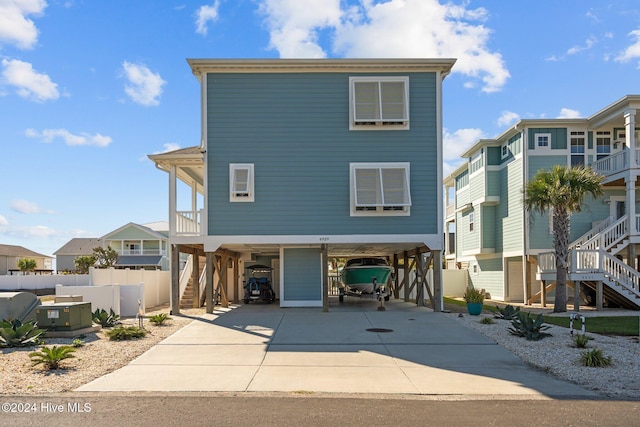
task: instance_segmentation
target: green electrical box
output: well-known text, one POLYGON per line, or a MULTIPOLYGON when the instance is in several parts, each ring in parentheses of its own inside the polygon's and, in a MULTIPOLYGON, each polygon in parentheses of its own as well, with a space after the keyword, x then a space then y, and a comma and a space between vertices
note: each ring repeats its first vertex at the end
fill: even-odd
POLYGON ((57 331, 69 331, 86 328, 92 326, 91 302, 61 302, 47 305, 40 305, 36 310, 36 319, 39 328, 57 331))

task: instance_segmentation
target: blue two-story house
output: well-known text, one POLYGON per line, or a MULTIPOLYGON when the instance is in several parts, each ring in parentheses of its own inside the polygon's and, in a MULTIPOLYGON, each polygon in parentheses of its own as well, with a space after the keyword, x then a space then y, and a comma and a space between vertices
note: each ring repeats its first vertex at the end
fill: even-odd
MULTIPOLYGON (((181 251, 206 257, 228 300, 240 300, 248 266, 258 264, 272 268, 272 281, 281 306, 327 306, 326 282, 329 257, 383 256, 404 270, 403 258, 420 257, 419 266, 429 256, 435 267, 432 300, 440 298, 435 308, 441 309, 440 265, 443 246, 442 131, 442 83, 456 60, 448 59, 268 59, 262 60, 191 59, 187 60, 201 87, 201 146, 150 156, 159 168, 169 173, 170 243, 173 257, 181 251)), ((180 296, 179 278, 175 272, 172 281, 174 300, 180 296)), ((420 274, 404 274, 406 287, 420 274)))

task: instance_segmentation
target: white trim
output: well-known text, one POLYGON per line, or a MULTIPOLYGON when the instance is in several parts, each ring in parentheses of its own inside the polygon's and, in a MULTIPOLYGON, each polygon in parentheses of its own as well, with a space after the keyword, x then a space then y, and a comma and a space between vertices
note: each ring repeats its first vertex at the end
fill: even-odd
POLYGON ((230 202, 254 202, 255 196, 254 175, 254 164, 248 164, 229 163, 229 197, 230 202), (246 171, 246 182, 238 182, 238 171, 246 171), (244 183, 246 186, 246 191, 241 191, 234 187, 240 183, 244 183))
POLYGON ((410 121, 409 102, 409 76, 355 76, 349 78, 349 130, 408 130, 410 121), (357 124, 355 114, 356 108, 355 85, 364 82, 380 84, 386 82, 390 83, 394 82, 403 84, 404 93, 403 118, 394 120, 382 118, 382 91, 378 90, 378 101, 379 105, 377 113, 381 116, 367 120, 367 124, 357 124))
POLYGON ((535 145, 534 146, 534 150, 551 150, 552 142, 552 138, 551 133, 535 133, 534 136, 535 145), (543 138, 546 138, 547 144, 548 145, 540 145, 540 143, 543 138))

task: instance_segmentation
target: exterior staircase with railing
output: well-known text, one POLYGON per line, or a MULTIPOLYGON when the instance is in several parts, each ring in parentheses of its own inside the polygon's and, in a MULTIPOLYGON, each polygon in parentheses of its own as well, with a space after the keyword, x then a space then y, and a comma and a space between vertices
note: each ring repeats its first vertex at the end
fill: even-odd
MULTIPOLYGON (((588 287, 596 288, 596 283, 601 282, 607 286, 602 288, 606 298, 621 306, 640 310, 640 272, 623 262, 615 256, 629 245, 629 221, 626 215, 616 220, 609 218, 597 225, 570 245, 569 250, 569 280, 584 282, 588 287)), ((549 252, 538 255, 538 275, 543 280, 555 280, 555 253, 549 252)))
POLYGON ((204 257, 200 257, 198 265, 199 269, 198 275, 200 284, 199 289, 200 291, 197 302, 195 305, 193 291, 194 288, 192 271, 193 261, 192 257, 195 255, 190 255, 185 267, 182 272, 181 282, 186 284, 181 286, 180 299, 180 308, 184 309, 201 307, 203 303, 206 260, 204 257))

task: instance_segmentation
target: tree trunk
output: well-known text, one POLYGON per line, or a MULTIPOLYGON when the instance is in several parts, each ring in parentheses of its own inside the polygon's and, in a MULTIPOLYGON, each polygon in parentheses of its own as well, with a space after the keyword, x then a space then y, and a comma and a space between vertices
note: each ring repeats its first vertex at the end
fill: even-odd
POLYGON ((554 240, 556 264, 556 283, 554 307, 553 311, 559 313, 567 311, 567 286, 568 264, 568 242, 570 226, 570 219, 568 213, 565 209, 559 209, 555 208, 553 216, 553 222, 554 240))

